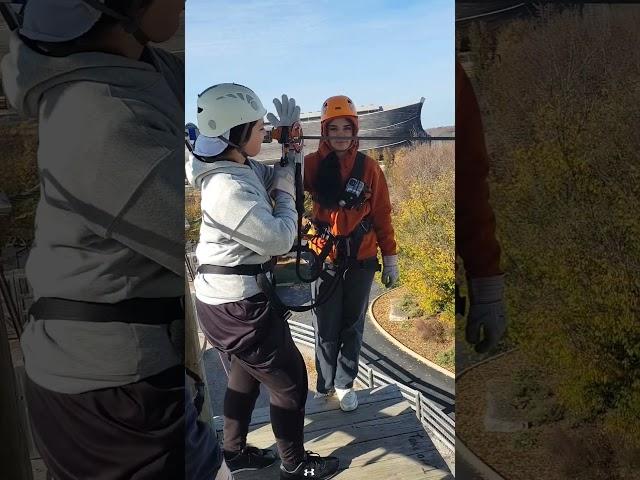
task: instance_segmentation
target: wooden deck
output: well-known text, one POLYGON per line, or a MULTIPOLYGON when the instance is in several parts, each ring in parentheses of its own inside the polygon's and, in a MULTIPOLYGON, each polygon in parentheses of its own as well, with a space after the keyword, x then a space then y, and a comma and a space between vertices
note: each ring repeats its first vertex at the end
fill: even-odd
MULTIPOLYGON (((395 386, 387 386, 371 390, 358 390, 359 407, 356 411, 347 413, 341 411, 336 400, 311 400, 307 403, 305 425, 305 448, 321 455, 334 455, 340 459, 341 470, 335 478, 339 480, 389 480, 394 479, 411 480, 426 479, 430 480, 453 479, 445 463, 416 417, 414 412, 395 386)), ((268 407, 254 411, 248 442, 257 447, 275 449, 275 442, 270 423, 268 407)), ((235 474, 236 480, 279 480, 279 463, 265 470, 235 474)))

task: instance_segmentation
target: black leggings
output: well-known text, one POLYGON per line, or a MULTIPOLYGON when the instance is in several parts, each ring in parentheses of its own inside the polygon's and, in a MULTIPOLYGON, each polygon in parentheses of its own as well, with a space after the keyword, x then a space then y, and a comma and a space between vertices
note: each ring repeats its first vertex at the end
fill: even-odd
POLYGON ((252 413, 258 396, 261 382, 267 388, 270 396, 270 410, 272 426, 282 462, 289 464, 298 464, 305 456, 303 440, 304 414, 308 388, 307 372, 304 361, 291 336, 288 324, 268 303, 263 294, 240 301, 218 305, 210 305, 196 300, 198 319, 207 338, 214 346, 243 344, 242 350, 231 353, 231 369, 224 401, 224 451, 231 453, 238 452, 245 446, 252 413), (243 338, 234 338, 224 333, 231 331, 243 338), (251 318, 242 318, 248 312, 254 312, 251 318), (249 345, 242 340, 247 337, 252 339, 249 345), (251 325, 250 329, 242 329, 247 325, 251 325))

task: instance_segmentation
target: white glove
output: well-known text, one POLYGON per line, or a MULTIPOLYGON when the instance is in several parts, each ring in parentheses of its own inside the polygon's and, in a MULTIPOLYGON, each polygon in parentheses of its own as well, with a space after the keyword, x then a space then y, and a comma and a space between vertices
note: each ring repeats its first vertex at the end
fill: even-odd
POLYGON ((476 353, 484 353, 495 347, 503 336, 506 329, 506 319, 504 305, 504 275, 498 275, 489 277, 473 278, 469 280, 470 308, 467 319, 466 334, 467 341, 475 346, 476 353))
POLYGON ((394 285, 398 281, 399 277, 398 256, 396 255, 391 255, 389 256, 383 256, 383 267, 381 279, 383 284, 388 288, 394 285))
POLYGON ((275 99, 273 100, 278 116, 277 118, 273 113, 267 113, 267 118, 273 127, 274 128, 293 125, 294 121, 299 121, 300 117, 300 107, 296 105, 295 98, 290 98, 284 93, 282 96, 282 101, 275 99))
POLYGON ((270 193, 273 198, 275 198, 277 191, 285 192, 295 199, 295 195, 296 191, 295 186, 295 163, 289 162, 284 168, 279 162, 274 165, 274 175, 270 193))

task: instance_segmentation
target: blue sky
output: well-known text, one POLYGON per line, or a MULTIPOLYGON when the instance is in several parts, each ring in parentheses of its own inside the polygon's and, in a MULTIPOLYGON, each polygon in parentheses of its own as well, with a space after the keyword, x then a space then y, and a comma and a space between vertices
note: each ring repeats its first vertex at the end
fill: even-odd
POLYGON ((303 112, 317 111, 328 96, 342 94, 350 96, 357 105, 397 105, 417 102, 423 95, 426 99, 421 121, 425 128, 454 124, 455 93, 454 74, 454 0, 188 0, 186 4, 186 121, 195 121, 197 94, 210 85, 223 82, 241 83, 254 90, 269 111, 273 111, 272 99, 284 93, 295 97, 303 112))

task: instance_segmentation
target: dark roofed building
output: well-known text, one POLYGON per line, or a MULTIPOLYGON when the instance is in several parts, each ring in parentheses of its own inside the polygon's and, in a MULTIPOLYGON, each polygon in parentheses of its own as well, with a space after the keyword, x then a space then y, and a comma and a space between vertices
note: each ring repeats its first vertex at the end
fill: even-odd
MULTIPOLYGON (((410 140, 396 139, 399 137, 405 139, 411 137, 428 137, 421 123, 421 113, 425 100, 423 96, 417 103, 398 107, 358 107, 359 123, 359 136, 374 136, 395 137, 395 140, 361 140, 359 149, 364 152, 389 148, 396 148, 410 144, 410 140)), ((301 114, 301 122, 304 135, 320 136, 320 112, 301 114)), ((273 162, 279 159, 281 155, 281 147, 277 142, 262 144, 261 152, 256 158, 267 163, 273 162)), ((319 140, 306 139, 304 145, 305 154, 317 151, 319 140)))

